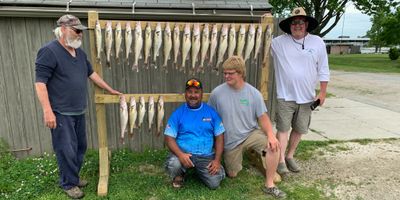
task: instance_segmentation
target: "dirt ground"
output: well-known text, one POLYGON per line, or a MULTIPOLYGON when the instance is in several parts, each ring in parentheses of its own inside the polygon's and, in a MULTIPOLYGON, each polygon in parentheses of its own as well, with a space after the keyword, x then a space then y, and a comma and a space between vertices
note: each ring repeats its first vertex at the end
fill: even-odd
MULTIPOLYGON (((318 180, 321 190, 325 191, 326 195, 337 199, 374 200, 389 200, 400 199, 400 139, 395 140, 381 141, 364 144, 349 142, 342 144, 336 144, 341 146, 336 148, 340 151, 333 151, 325 150, 322 156, 300 163, 303 169, 302 173, 292 175, 307 180, 318 180)), ((331 71, 331 80, 328 87, 328 92, 337 96, 388 109, 400 113, 400 74, 390 74, 360 73, 331 71)))

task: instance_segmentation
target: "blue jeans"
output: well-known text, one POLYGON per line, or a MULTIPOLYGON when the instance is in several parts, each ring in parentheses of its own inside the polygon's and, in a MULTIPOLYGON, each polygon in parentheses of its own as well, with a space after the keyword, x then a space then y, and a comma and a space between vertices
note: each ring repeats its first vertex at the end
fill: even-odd
POLYGON ((60 180, 59 178, 60 185, 65 191, 73 187, 78 185, 79 181, 79 173, 83 163, 85 153, 87 148, 86 133, 85 115, 68 116, 57 113, 55 113, 57 126, 55 129, 51 129, 53 149, 54 149, 57 159, 59 170, 60 180))
MULTIPOLYGON (((191 156, 191 161, 192 161, 197 174, 204 184, 211 189, 215 189, 219 187, 220 183, 225 177, 225 171, 222 165, 221 166, 220 170, 215 175, 211 175, 208 170, 207 166, 214 158, 214 156, 210 157, 206 157, 194 155, 191 156)), ((171 153, 170 153, 166 161, 165 166, 166 170, 168 174, 172 179, 176 177, 177 176, 181 176, 183 177, 188 169, 183 166, 180 162, 178 158, 178 157, 171 153)))

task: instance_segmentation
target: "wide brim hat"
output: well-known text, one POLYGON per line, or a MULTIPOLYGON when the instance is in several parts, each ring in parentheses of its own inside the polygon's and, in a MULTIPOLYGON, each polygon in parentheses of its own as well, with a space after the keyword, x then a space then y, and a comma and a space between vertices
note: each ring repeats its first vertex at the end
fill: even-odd
POLYGON ((293 19, 293 18, 298 17, 305 17, 307 22, 308 22, 307 32, 310 32, 314 30, 318 25, 318 21, 314 18, 310 16, 307 16, 306 12, 305 12, 304 8, 300 7, 296 8, 294 8, 291 14, 291 16, 280 22, 279 25, 280 29, 286 33, 291 34, 290 26, 293 19))

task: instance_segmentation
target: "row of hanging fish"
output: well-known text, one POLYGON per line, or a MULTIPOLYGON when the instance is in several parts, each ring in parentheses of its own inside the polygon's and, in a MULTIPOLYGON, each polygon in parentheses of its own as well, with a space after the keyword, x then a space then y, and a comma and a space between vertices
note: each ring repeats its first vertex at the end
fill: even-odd
MULTIPOLYGON (((124 56, 127 63, 129 63, 129 57, 133 54, 132 70, 139 72, 139 59, 143 59, 144 64, 148 70, 151 62, 157 70, 157 61, 161 53, 161 46, 163 55, 162 68, 167 72, 168 61, 173 58, 175 68, 186 73, 186 66, 187 60, 191 60, 190 67, 192 72, 204 72, 205 66, 213 66, 214 62, 214 57, 216 57, 216 62, 213 69, 218 72, 218 69, 226 56, 238 55, 243 57, 246 62, 254 51, 253 58, 256 61, 264 39, 264 49, 263 63, 268 56, 271 39, 271 29, 268 24, 265 30, 264 38, 261 24, 250 24, 247 31, 245 25, 241 24, 237 32, 235 24, 223 24, 219 31, 216 23, 210 27, 208 23, 202 24, 203 28, 200 32, 200 23, 193 23, 193 30, 190 23, 185 24, 182 36, 180 31, 179 24, 175 24, 172 31, 169 21, 165 23, 164 31, 162 30, 160 21, 157 24, 153 32, 149 21, 143 32, 140 20, 136 22, 134 29, 131 28, 131 23, 125 23, 125 34, 122 33, 121 22, 117 22, 114 33, 112 29, 112 21, 107 21, 105 27, 105 46, 106 60, 109 67, 111 67, 111 57, 114 49, 115 57, 118 62, 122 52, 122 44, 124 39, 125 54, 124 56), (181 56, 181 63, 179 63, 178 56, 181 56)), ((95 28, 97 58, 100 63, 102 48, 102 29, 99 21, 97 21, 95 28)))
MULTIPOLYGON (((150 133, 153 123, 154 125, 155 110, 155 106, 154 97, 150 96, 148 103, 147 110, 145 104, 145 99, 142 95, 137 103, 135 97, 131 97, 129 101, 129 108, 128 105, 127 100, 125 96, 121 94, 120 99, 120 126, 121 130, 120 137, 120 141, 124 144, 125 133, 128 132, 131 138, 134 134, 134 129, 141 128, 145 119, 146 110, 148 114, 148 129, 150 133), (129 123, 129 128, 127 127, 129 123)), ((156 132, 157 137, 160 136, 162 130, 164 114, 164 101, 162 96, 160 96, 157 103, 157 113, 156 117, 157 123, 157 134, 156 132)))

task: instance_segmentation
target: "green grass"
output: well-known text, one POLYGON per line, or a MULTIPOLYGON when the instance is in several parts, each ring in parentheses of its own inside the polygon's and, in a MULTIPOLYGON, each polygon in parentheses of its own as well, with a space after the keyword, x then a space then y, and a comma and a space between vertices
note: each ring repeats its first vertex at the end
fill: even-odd
POLYGON ((345 55, 329 55, 329 63, 330 69, 346 71, 357 72, 369 72, 390 73, 400 73, 400 58, 394 61, 390 60, 387 54, 347 54, 345 55))

